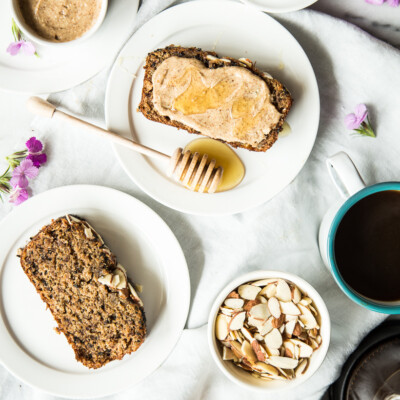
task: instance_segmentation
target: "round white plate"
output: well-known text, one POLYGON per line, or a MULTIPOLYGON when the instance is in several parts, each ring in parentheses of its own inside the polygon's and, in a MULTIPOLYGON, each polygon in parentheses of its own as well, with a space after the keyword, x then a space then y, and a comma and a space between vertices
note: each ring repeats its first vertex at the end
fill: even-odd
POLYGON ((127 174, 148 194, 163 204, 180 211, 194 214, 217 215, 237 213, 256 206, 272 198, 294 179, 308 158, 316 137, 319 120, 319 96, 315 75, 308 59, 302 48, 288 31, 268 15, 236 2, 215 0, 190 2, 170 8, 153 18, 134 34, 122 50, 111 72, 106 93, 105 115, 108 129, 171 155, 177 147, 183 147, 198 136, 167 126, 147 120, 137 109, 141 97, 144 61, 147 54, 155 49, 169 45, 195 46, 207 50, 214 50, 221 56, 246 57, 256 62, 259 69, 266 71, 286 85, 295 100, 287 120, 291 127, 291 134, 280 138, 267 153, 257 153, 242 149, 236 151, 246 167, 246 175, 241 184, 232 190, 210 195, 191 192, 166 176, 166 164, 144 157, 118 145, 114 145, 115 152, 127 174))
POLYGON ((137 11, 139 0, 110 0, 106 16, 99 30, 91 37, 77 45, 61 49, 36 45, 37 51, 40 57, 28 56, 21 53, 15 56, 9 55, 6 51, 8 44, 14 40, 11 31, 11 12, 9 0, 0 0, 0 89, 11 91, 27 93, 50 93, 68 89, 87 80, 109 65, 115 57, 132 30, 137 11))
POLYGON ((318 0, 241 0, 242 2, 252 6, 254 6, 260 10, 272 13, 280 13, 293 11, 302 9, 307 7, 316 2, 318 0))
POLYGON ((34 197, 11 212, 0 224, 0 241, 1 245, 0 260, 0 360, 7 369, 23 381, 42 390, 62 397, 89 398, 109 395, 123 390, 148 376, 166 359, 181 335, 187 316, 190 299, 190 284, 186 262, 180 246, 173 233, 159 216, 145 205, 131 196, 115 190, 98 186, 78 185, 57 188, 34 197), (90 370, 75 360, 74 353, 64 336, 56 334, 54 330, 56 323, 23 271, 16 256, 17 249, 26 244, 29 239, 51 220, 68 213, 79 215, 86 218, 99 233, 135 282, 143 285, 142 298, 147 319, 148 336, 138 351, 126 356, 120 361, 114 361, 97 370, 90 370))

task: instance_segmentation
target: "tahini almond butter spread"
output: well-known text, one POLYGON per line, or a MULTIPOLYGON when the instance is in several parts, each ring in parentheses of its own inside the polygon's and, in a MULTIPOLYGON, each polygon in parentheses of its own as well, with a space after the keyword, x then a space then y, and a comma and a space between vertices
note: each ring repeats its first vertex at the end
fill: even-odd
POLYGON ((99 15, 101 7, 101 0, 18 0, 20 9, 25 21, 37 34, 46 39, 56 42, 67 42, 79 38, 93 26, 99 15))
POLYGON ((270 92, 268 87, 262 79, 245 68, 232 66, 209 69, 200 61, 192 58, 170 57, 161 63, 152 76, 153 90, 153 101, 154 107, 158 113, 189 126, 205 135, 215 139, 220 139, 230 142, 239 142, 255 146, 265 138, 273 127, 278 123, 281 115, 270 100, 270 92))

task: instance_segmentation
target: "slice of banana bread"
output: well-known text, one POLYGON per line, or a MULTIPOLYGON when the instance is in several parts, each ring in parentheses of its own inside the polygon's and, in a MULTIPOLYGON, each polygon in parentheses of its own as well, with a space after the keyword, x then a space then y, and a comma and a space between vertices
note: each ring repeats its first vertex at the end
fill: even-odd
POLYGON ((219 137, 218 140, 225 142, 234 147, 240 147, 255 151, 264 152, 270 148, 276 141, 285 119, 292 105, 293 100, 289 92, 282 83, 256 68, 254 63, 247 59, 236 59, 228 57, 220 58, 215 52, 209 51, 204 51, 198 48, 187 48, 179 46, 170 45, 168 47, 156 50, 148 54, 144 68, 145 72, 142 93, 142 97, 138 109, 147 119, 186 130, 190 133, 203 134, 203 133, 169 117, 158 113, 153 104, 153 75, 157 68, 167 59, 171 57, 179 57, 196 59, 200 61, 209 69, 215 69, 223 67, 239 67, 244 68, 260 78, 265 82, 270 92, 270 100, 273 105, 281 115, 278 122, 270 130, 256 145, 248 143, 230 141, 229 143, 219 137))
POLYGON ((51 312, 58 325, 56 332, 64 334, 74 351, 77 360, 90 368, 98 368, 113 360, 122 359, 125 355, 137 350, 144 341, 146 333, 145 316, 142 303, 133 287, 128 281, 125 269, 117 263, 116 258, 104 244, 103 240, 91 226, 83 218, 67 215, 56 220, 41 229, 19 253, 22 268, 51 312))

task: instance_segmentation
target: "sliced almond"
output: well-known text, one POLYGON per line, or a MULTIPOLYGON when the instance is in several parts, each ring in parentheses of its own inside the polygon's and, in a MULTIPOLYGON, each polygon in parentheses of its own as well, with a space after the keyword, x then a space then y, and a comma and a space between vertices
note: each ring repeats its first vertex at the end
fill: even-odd
POLYGON ((84 228, 84 233, 87 239, 93 239, 95 238, 91 229, 89 228, 84 228))
POLYGON ((270 332, 274 327, 273 328, 272 322, 274 318, 275 317, 270 317, 269 319, 258 328, 259 329, 259 333, 263 336, 264 336, 270 332))
POLYGON ((316 338, 317 343, 320 345, 322 342, 322 338, 319 334, 316 338))
POLYGON ((230 329, 228 330, 235 331, 240 329, 244 326, 243 325, 246 315, 246 313, 243 311, 233 315, 228 327, 230 329))
POLYGON ((293 335, 299 337, 302 333, 303 332, 301 327, 299 323, 297 321, 296 323, 293 331, 293 335))
POLYGON ((301 305, 306 306, 307 306, 312 303, 312 300, 308 297, 303 297, 299 302, 301 305))
POLYGON ((255 281, 251 283, 252 285, 259 286, 263 287, 271 283, 275 283, 279 280, 275 278, 269 278, 267 279, 266 279, 255 281))
POLYGON ((260 333, 256 332, 254 335, 254 339, 258 340, 259 341, 263 341, 264 339, 264 335, 263 337, 260 333))
POLYGON ((300 302, 301 298, 301 294, 300 290, 297 287, 293 287, 291 291, 291 296, 293 303, 294 303, 296 304, 300 302))
POLYGON ((138 301, 139 305, 143 307, 143 303, 142 301, 133 287, 129 282, 128 285, 128 286, 131 294, 134 299, 138 301))
POLYGON ((292 358, 277 356, 272 356, 268 358, 268 362, 269 364, 278 368, 288 369, 292 369, 296 368, 298 364, 298 360, 292 358))
POLYGON ((271 332, 266 335, 264 339, 267 347, 273 349, 279 349, 282 344, 282 336, 278 329, 274 328, 271 332))
POLYGON ((316 340, 310 337, 309 336, 309 341, 310 345, 314 351, 319 348, 319 345, 316 341, 316 340))
POLYGON ((241 297, 242 298, 248 300, 255 300, 255 299, 261 290, 261 288, 259 287, 247 284, 239 286, 238 291, 238 292, 241 297))
POLYGON ((111 282, 113 278, 113 275, 111 274, 107 274, 106 276, 98 278, 98 282, 100 282, 102 284, 109 286, 111 285, 111 282))
POLYGON ((242 353, 249 363, 253 364, 257 359, 257 358, 250 344, 246 339, 245 342, 244 340, 241 347, 241 351, 242 353))
POLYGON ((295 344, 289 340, 285 340, 283 343, 285 350, 289 350, 292 355, 289 357, 292 357, 293 358, 295 354, 295 344))
POLYGON ((226 347, 223 347, 223 360, 227 361, 230 360, 237 360, 237 358, 234 354, 232 350, 226 347))
POLYGON ((260 303, 260 300, 256 298, 255 300, 250 300, 245 302, 244 309, 246 311, 250 311, 251 308, 256 305, 260 303))
POLYGON ((286 323, 285 328, 286 333, 288 337, 291 337, 295 328, 297 322, 297 318, 295 319, 290 321, 286 323))
POLYGON ((276 318, 279 318, 281 314, 280 305, 278 299, 275 297, 271 297, 268 301, 268 307, 271 314, 273 316, 276 318))
POLYGON ((285 354, 283 354, 287 357, 294 358, 294 352, 293 354, 289 348, 285 348, 285 354))
POLYGON ((242 308, 244 304, 244 300, 243 299, 229 298, 225 300, 224 304, 228 307, 234 309, 240 309, 242 308))
POLYGON ((241 350, 241 345, 236 341, 231 341, 231 349, 236 357, 241 361, 244 355, 243 354, 241 350))
POLYGON ((220 340, 225 340, 228 335, 228 325, 229 321, 227 317, 225 315, 219 314, 216 319, 215 327, 215 331, 217 339, 220 340))
POLYGON ((282 302, 281 300, 280 305, 281 312, 287 315, 294 315, 296 316, 301 314, 301 313, 298 307, 292 302, 291 301, 287 302, 282 302))
POLYGON ((253 340, 251 343, 252 348, 258 360, 264 362, 266 359, 267 358, 265 349, 261 346, 260 345, 257 340, 253 340))
POLYGON ((264 296, 260 295, 258 295, 256 299, 257 300, 261 303, 262 303, 266 304, 268 301, 264 296))
POLYGON ((316 327, 317 326, 317 322, 314 316, 310 310, 305 306, 299 303, 298 306, 302 314, 299 318, 304 324, 306 329, 312 329, 316 327))
POLYGON ((300 350, 299 355, 300 358, 308 358, 312 355, 313 351, 312 347, 305 343, 299 340, 295 339, 290 339, 290 340, 294 345, 298 346, 300 350))
POLYGON ((242 327, 241 330, 241 332, 246 340, 247 340, 251 343, 254 339, 254 337, 252 335, 249 331, 249 330, 244 327, 242 327))
POLYGON ((235 291, 232 291, 232 292, 228 294, 227 298, 235 298, 239 299, 240 298, 239 294, 235 291))
POLYGON ((271 375, 277 376, 279 373, 277 369, 271 365, 267 364, 263 362, 256 362, 255 364, 255 368, 256 368, 263 373, 265 373, 271 375))
POLYGON ((119 286, 120 280, 120 276, 118 274, 114 274, 116 275, 113 275, 111 283, 111 286, 117 288, 118 284, 119 286))
POLYGON ((285 302, 291 301, 291 291, 289 286, 287 282, 283 280, 279 280, 277 285, 276 288, 276 293, 275 297, 279 300, 285 302))
POLYGON ((280 355, 280 351, 279 349, 269 348, 265 344, 265 349, 269 357, 272 356, 278 356, 280 355))
POLYGON ((269 310, 267 304, 266 304, 261 303, 254 306, 250 309, 249 313, 252 318, 257 319, 262 321, 266 321, 270 315, 269 310))
MULTIPOLYGON (((278 318, 273 318, 272 323, 273 328, 278 328, 278 329, 282 327, 285 319, 285 315, 284 314, 280 314, 282 315, 278 318)), ((281 332, 282 334, 282 331, 281 332)))
POLYGON ((231 316, 236 312, 232 309, 224 307, 220 307, 221 314, 222 312, 224 315, 231 316))
POLYGON ((304 373, 306 369, 308 362, 307 360, 304 360, 300 362, 298 366, 295 370, 295 376, 298 377, 304 373))

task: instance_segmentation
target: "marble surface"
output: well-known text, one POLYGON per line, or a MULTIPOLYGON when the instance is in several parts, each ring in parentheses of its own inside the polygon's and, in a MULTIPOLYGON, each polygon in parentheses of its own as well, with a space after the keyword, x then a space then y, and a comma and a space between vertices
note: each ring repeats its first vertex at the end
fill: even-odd
POLYGON ((387 3, 380 6, 368 4, 363 0, 319 0, 309 8, 320 11, 345 20, 358 26, 372 35, 385 41, 400 49, 400 6, 396 8, 390 7, 387 3))

